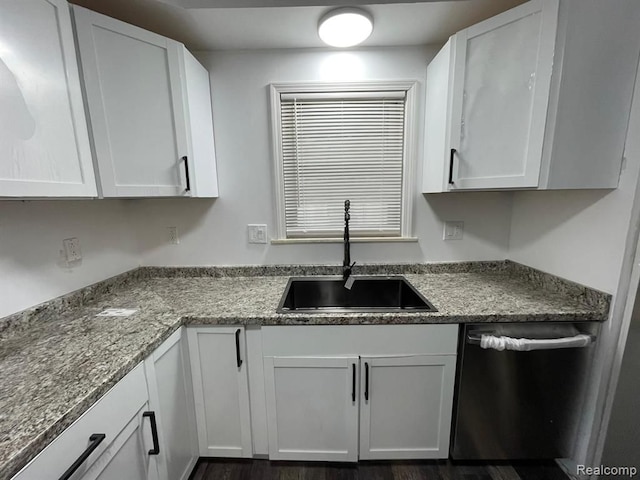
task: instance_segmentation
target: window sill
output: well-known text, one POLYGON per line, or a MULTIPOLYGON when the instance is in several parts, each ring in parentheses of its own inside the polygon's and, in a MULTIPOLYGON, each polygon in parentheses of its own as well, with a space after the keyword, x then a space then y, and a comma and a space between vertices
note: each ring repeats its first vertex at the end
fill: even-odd
MULTIPOLYGON (((405 243, 418 242, 418 237, 355 237, 350 239, 350 243, 405 243)), ((345 241, 341 238, 291 238, 289 239, 272 239, 270 243, 276 245, 291 244, 320 243, 342 243, 345 241)))

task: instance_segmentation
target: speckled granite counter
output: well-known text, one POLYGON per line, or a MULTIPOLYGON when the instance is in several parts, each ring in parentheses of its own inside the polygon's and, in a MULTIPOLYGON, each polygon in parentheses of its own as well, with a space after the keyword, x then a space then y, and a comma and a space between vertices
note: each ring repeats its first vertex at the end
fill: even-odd
POLYGON ((277 314, 275 310, 290 275, 338 273, 339 267, 177 268, 142 268, 0 321, 0 480, 10 478, 109 389, 181 325, 226 324, 265 325, 297 324, 448 323, 506 321, 514 322, 541 321, 606 320, 609 306, 609 296, 510 262, 482 262, 458 264, 364 266, 357 269, 360 274, 403 274, 439 311, 431 313, 332 314, 277 314), (97 313, 109 307, 135 308, 137 312, 129 317, 96 317, 97 313))

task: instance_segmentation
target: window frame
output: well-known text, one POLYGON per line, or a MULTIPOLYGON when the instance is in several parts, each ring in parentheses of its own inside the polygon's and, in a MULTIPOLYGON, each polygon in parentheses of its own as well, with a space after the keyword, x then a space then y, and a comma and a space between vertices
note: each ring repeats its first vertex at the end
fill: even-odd
POLYGON ((400 235, 380 237, 360 236, 351 235, 353 240, 365 242, 396 241, 411 241, 413 208, 416 178, 415 174, 417 151, 416 133, 417 121, 416 93, 418 82, 413 80, 403 81, 375 81, 359 83, 330 83, 318 82, 274 83, 270 84, 270 97, 274 175, 274 183, 276 210, 276 237, 272 242, 279 243, 297 243, 322 242, 342 240, 341 235, 337 237, 287 237, 285 213, 284 178, 282 143, 281 112, 281 94, 324 93, 399 91, 405 91, 405 107, 403 157, 403 168, 400 235))

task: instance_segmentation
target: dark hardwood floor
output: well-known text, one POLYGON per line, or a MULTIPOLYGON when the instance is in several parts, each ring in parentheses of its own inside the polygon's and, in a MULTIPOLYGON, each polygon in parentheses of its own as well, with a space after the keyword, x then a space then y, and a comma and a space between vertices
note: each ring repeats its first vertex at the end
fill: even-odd
POLYGON ((356 464, 316 463, 304 462, 273 462, 262 460, 202 459, 191 475, 190 480, 376 480, 564 480, 568 478, 554 462, 540 462, 487 464, 481 463, 453 463, 449 461, 363 462, 356 464))

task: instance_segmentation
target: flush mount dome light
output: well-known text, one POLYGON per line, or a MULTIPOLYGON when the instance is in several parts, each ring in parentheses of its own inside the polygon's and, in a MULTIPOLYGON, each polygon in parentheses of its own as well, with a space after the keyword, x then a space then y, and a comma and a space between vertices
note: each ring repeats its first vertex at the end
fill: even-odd
POLYGON ((322 41, 331 46, 338 47, 348 47, 358 45, 369 37, 373 29, 373 19, 368 13, 362 10, 353 8, 339 8, 329 12, 321 18, 318 28, 318 34, 322 41))

